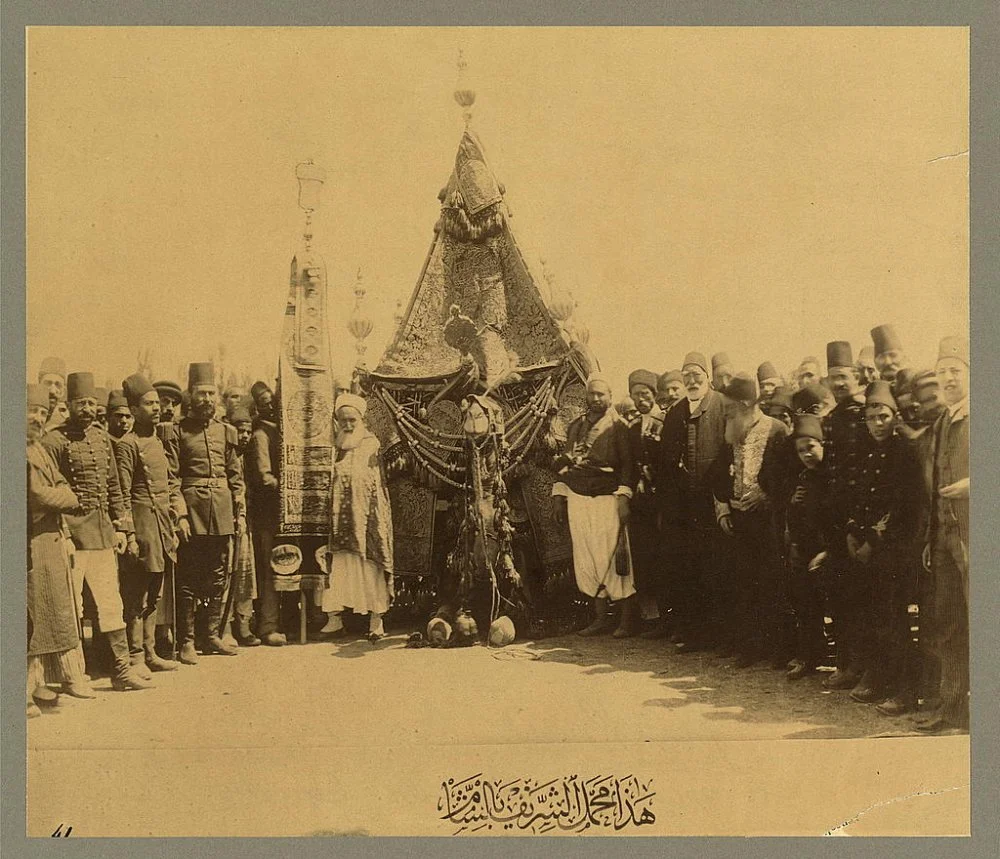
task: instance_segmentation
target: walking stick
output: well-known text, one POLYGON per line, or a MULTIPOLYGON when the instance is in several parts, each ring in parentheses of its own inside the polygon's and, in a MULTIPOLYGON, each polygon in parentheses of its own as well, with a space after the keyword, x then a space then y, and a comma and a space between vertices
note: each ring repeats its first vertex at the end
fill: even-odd
POLYGON ((177 614, 176 591, 176 570, 177 566, 176 562, 172 562, 169 567, 171 592, 171 619, 172 623, 171 630, 171 655, 173 661, 177 661, 178 655, 177 630, 177 614))
POLYGON ((233 584, 233 576, 235 565, 235 558, 238 536, 232 535, 229 540, 229 556, 227 562, 227 593, 220 625, 217 633, 220 638, 222 637, 233 607, 235 591, 233 584))

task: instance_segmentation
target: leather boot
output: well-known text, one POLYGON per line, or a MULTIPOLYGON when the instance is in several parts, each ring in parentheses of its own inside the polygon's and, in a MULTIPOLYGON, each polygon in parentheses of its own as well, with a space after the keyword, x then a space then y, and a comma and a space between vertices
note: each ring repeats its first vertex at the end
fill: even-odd
POLYGON ((880 692, 878 679, 874 671, 866 670, 857 684, 851 691, 850 696, 855 702, 866 704, 872 704, 884 700, 884 696, 880 692))
POLYGON ((131 667, 127 637, 125 629, 105 633, 114 656, 114 672, 112 676, 112 688, 116 691, 124 691, 151 688, 152 684, 138 676, 131 667))
POLYGON ((129 651, 130 664, 134 673, 143 680, 151 680, 151 675, 145 664, 143 645, 143 630, 141 616, 129 620, 126 625, 126 633, 129 651))
POLYGON ((206 612, 207 628, 207 637, 205 646, 203 650, 203 654, 234 656, 238 655, 238 649, 222 639, 218 634, 222 619, 222 597, 213 597, 209 602, 206 612))
POLYGON ((209 619, 209 611, 208 606, 196 600, 194 602, 194 619, 193 623, 194 635, 194 645, 197 650, 203 653, 206 653, 208 637, 211 633, 209 619))
POLYGON ((195 602, 193 598, 178 594, 176 607, 177 627, 177 642, 179 646, 178 661, 183 664, 192 665, 199 664, 194 642, 195 602))
POLYGON ((576 633, 583 637, 589 637, 598 635, 606 632, 610 625, 610 621, 608 615, 608 598, 600 597, 593 598, 593 605, 594 619, 591 624, 576 633))
POLYGON ((620 639, 632 637, 635 633, 636 596, 631 596, 622 601, 619 623, 613 634, 613 638, 620 639))
POLYGON ((143 642, 145 662, 149 669, 153 671, 169 671, 178 669, 177 662, 161 658, 156 652, 156 617, 155 613, 143 619, 143 642))

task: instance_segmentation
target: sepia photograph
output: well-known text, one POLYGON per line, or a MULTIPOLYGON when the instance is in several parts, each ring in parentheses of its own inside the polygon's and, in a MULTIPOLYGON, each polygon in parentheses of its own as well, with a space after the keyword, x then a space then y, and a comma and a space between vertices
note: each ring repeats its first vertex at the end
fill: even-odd
POLYGON ((26 31, 26 835, 36 837, 969 835, 970 831, 970 28, 962 27, 32 27, 26 31))

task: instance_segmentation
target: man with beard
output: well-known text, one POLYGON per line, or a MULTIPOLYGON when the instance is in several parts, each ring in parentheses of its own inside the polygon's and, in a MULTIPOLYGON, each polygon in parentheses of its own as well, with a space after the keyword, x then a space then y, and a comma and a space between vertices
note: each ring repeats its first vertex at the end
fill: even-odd
POLYGON ((711 360, 712 368, 712 388, 719 393, 723 392, 733 378, 734 369, 731 361, 727 353, 723 352, 718 352, 713 355, 711 360))
POLYGON ((726 447, 716 468, 715 511, 719 525, 726 536, 734 540, 731 569, 732 579, 722 591, 719 609, 723 614, 723 626, 731 626, 735 634, 738 657, 735 667, 749 667, 764 657, 778 667, 784 667, 791 655, 790 629, 784 629, 780 612, 782 591, 777 549, 771 516, 770 500, 758 482, 761 466, 766 457, 775 456, 783 446, 789 430, 783 424, 762 414, 758 405, 758 391, 753 377, 746 373, 737 373, 724 393, 727 398, 725 434, 726 447), (725 606, 731 606, 731 622, 726 624, 725 606))
MULTIPOLYGON (((657 509, 653 493, 654 481, 653 471, 663 423, 663 411, 655 404, 656 374, 647 370, 637 370, 629 375, 629 390, 640 417, 629 425, 629 434, 633 458, 633 472, 637 479, 628 526, 631 546, 636 588, 644 610, 651 610, 655 604, 659 612, 659 621, 654 628, 643 633, 644 637, 653 638, 665 637, 667 609, 660 558, 660 546, 657 509)), ((631 635, 632 629, 626 626, 622 631, 631 635)))
POLYGON ((213 363, 203 362, 190 364, 188 387, 191 402, 190 413, 178 424, 179 474, 187 513, 179 519, 180 545, 176 570, 177 616, 177 637, 181 646, 179 660, 192 666, 198 662, 195 646, 196 599, 204 602, 204 611, 196 613, 202 618, 203 652, 207 654, 237 655, 237 650, 221 640, 222 600, 227 580, 227 564, 233 537, 241 535, 246 528, 244 484, 238 456, 235 430, 214 418, 218 396, 213 363))
POLYGON ((671 370, 664 373, 657 379, 656 402, 660 409, 665 413, 684 398, 684 387, 680 370, 671 370))
MULTIPOLYGON (((253 603, 257 596, 255 560, 251 533, 245 533, 236 540, 237 548, 230 586, 234 589, 233 604, 234 617, 232 621, 233 637, 240 647, 260 646, 261 641, 251 630, 253 603)), ((248 460, 253 432, 253 422, 247 407, 241 403, 228 406, 225 422, 235 429, 237 436, 237 450, 245 483, 249 464, 248 460)), ((248 530, 252 530, 250 506, 248 499, 248 530)))
POLYGON ((243 404, 246 398, 246 393, 244 389, 237 385, 231 385, 226 388, 222 398, 222 406, 226 416, 232 413, 234 409, 243 404))
POLYGON ((163 659, 155 651, 155 632, 157 612, 167 562, 176 560, 176 523, 186 512, 178 478, 176 436, 172 438, 173 443, 166 447, 156 431, 160 415, 160 395, 141 374, 133 374, 123 381, 123 390, 134 417, 133 431, 122 436, 115 445, 117 465, 124 492, 130 497, 139 553, 122 558, 120 582, 132 666, 139 672, 143 664, 152 671, 176 670, 177 662, 163 659))
POLYGON ((38 375, 38 382, 47 390, 49 397, 49 415, 46 425, 46 430, 62 425, 68 417, 68 412, 66 404, 66 368, 65 363, 62 359, 55 357, 47 357, 41 363, 38 375))
POLYGON ((860 489, 847 524, 847 544, 849 557, 861 571, 863 582, 862 621, 869 629, 860 658, 863 674, 851 694, 853 700, 867 704, 878 703, 877 709, 886 715, 897 716, 909 711, 915 704, 919 665, 911 635, 908 608, 912 594, 912 550, 917 534, 922 479, 919 466, 907 441, 895 432, 899 412, 888 382, 880 380, 869 385, 866 397, 865 420, 872 441, 860 471, 860 489))
POLYGON ((830 485, 830 516, 829 562, 831 569, 831 601, 837 647, 837 669, 823 682, 826 689, 851 689, 861 679, 859 662, 866 647, 865 643, 870 631, 863 626, 863 614, 866 608, 866 573, 848 553, 847 524, 861 490, 860 477, 870 444, 870 437, 864 421, 864 395, 859 387, 857 371, 852 359, 850 343, 835 340, 827 345, 828 380, 837 403, 824 422, 824 454, 830 485))
POLYGON ((932 645, 940 664, 939 707, 921 716, 917 723, 918 730, 931 733, 946 729, 968 730, 969 724, 969 632, 968 611, 970 478, 969 473, 969 400, 968 395, 969 341, 955 337, 948 337, 941 341, 936 369, 946 409, 933 426, 931 517, 923 554, 924 566, 932 574, 934 596, 932 645))
POLYGON ((558 456, 554 463, 558 476, 552 490, 555 517, 560 522, 568 522, 573 550, 574 572, 578 589, 592 600, 593 622, 578 633, 583 636, 599 635, 609 628, 609 600, 623 603, 617 635, 624 635, 633 621, 635 587, 630 556, 622 537, 629 515, 629 504, 634 492, 633 460, 626 426, 611 406, 611 387, 602 376, 592 375, 586 384, 587 410, 568 425, 565 453, 558 456))
POLYGON ((717 613, 720 607, 715 596, 726 567, 726 548, 716 520, 710 474, 725 445, 724 397, 709 387, 708 365, 702 353, 692 352, 685 357, 681 370, 687 398, 665 414, 656 471, 656 492, 661 512, 661 526, 664 542, 670 549, 664 553, 675 632, 672 637, 679 648, 689 651, 704 649, 720 644, 724 652, 732 650, 722 638, 731 638, 731 631, 722 628, 717 613))
POLYGON ((56 694, 48 688, 47 682, 61 682, 68 693, 79 698, 94 698, 86 681, 78 619, 66 545, 66 535, 62 515, 79 510, 79 501, 52 460, 39 443, 47 420, 50 401, 48 389, 38 383, 27 387, 27 492, 28 538, 27 587, 28 631, 27 685, 27 717, 39 716, 39 706, 51 706, 57 702, 56 694))
POLYGON ((757 378, 760 389, 760 395, 761 405, 769 401, 777 390, 783 386, 784 382, 772 362, 767 361, 759 365, 757 372, 757 378))
POLYGON ((80 502, 80 511, 66 516, 75 549, 73 568, 78 610, 82 609, 84 582, 89 586, 97 611, 97 620, 110 645, 114 658, 113 688, 118 691, 147 688, 148 684, 132 670, 123 617, 123 607, 119 590, 117 556, 128 550, 133 555, 138 553, 128 498, 123 495, 111 439, 106 432, 95 425, 96 401, 93 377, 91 373, 72 373, 67 378, 67 395, 70 417, 68 423, 43 435, 41 444, 54 460, 80 502))
POLYGON ((330 587, 323 592, 322 609, 335 620, 324 631, 336 631, 336 621, 345 608, 350 607, 357 615, 369 614, 369 641, 375 642, 384 636, 382 617, 389 608, 393 595, 393 553, 390 502, 383 475, 379 442, 362 422, 368 405, 363 398, 347 392, 338 396, 335 405, 337 428, 333 482, 331 493, 331 529, 328 547, 330 587))
POLYGON ((160 423, 177 423, 180 418, 180 409, 183 393, 180 387, 177 383, 167 380, 156 381, 153 386, 160 398, 160 423))
POLYGON ((97 402, 95 423, 105 430, 108 430, 107 409, 107 402, 111 391, 104 388, 96 388, 96 398, 97 402))
POLYGON ((108 394, 107 405, 107 417, 108 421, 107 432, 116 442, 132 431, 135 420, 123 391, 117 389, 112 391, 108 394))
POLYGON ((244 460, 248 495, 248 509, 257 577, 257 590, 258 596, 256 634, 267 646, 281 646, 287 643, 286 636, 279 630, 281 614, 281 594, 275 590, 274 579, 275 574, 270 562, 280 521, 279 477, 280 459, 280 436, 276 419, 276 403, 274 393, 266 383, 257 380, 251 388, 256 414, 249 450, 244 460))
POLYGON ((888 324, 877 326, 871 330, 875 365, 882 380, 893 382, 899 370, 909 366, 901 341, 894 327, 888 324))
POLYGON ((821 383, 822 379, 822 371, 818 359, 813 356, 806 356, 801 362, 795 373, 796 385, 800 390, 811 385, 817 385, 821 383))

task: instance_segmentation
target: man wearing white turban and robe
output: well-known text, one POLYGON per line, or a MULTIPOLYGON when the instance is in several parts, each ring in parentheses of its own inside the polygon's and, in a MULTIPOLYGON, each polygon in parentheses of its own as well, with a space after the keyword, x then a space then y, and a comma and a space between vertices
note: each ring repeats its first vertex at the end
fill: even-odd
POLYGON ((367 405, 363 397, 344 392, 337 397, 335 408, 337 430, 331 492, 331 529, 327 552, 330 574, 329 586, 322 594, 322 608, 330 617, 322 632, 333 633, 343 629, 341 614, 348 606, 357 614, 369 614, 369 640, 375 642, 384 635, 382 617, 389 608, 393 595, 393 551, 390 503, 381 463, 379 442, 363 423, 367 405))
POLYGON ((552 489, 557 519, 568 522, 573 548, 574 570, 578 589, 592 599, 595 620, 579 634, 587 636, 600 634, 608 629, 608 601, 622 602, 621 618, 614 637, 630 636, 635 610, 635 585, 624 525, 629 515, 629 501, 634 491, 634 469, 628 427, 612 406, 610 386, 603 377, 592 375, 586 385, 587 411, 568 426, 565 452, 555 461, 558 478, 552 489))

